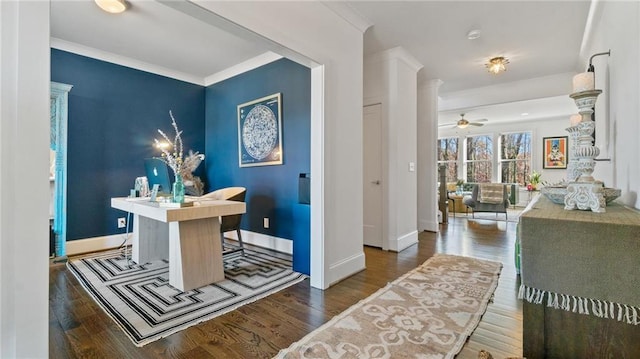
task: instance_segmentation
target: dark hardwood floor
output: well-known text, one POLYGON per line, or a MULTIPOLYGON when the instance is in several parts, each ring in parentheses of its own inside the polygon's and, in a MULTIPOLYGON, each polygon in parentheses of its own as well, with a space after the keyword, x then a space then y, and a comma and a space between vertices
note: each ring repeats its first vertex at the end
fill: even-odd
POLYGON ((50 266, 50 295, 49 346, 50 358, 269 358, 346 309, 401 275, 421 264, 435 253, 448 253, 499 261, 504 265, 494 298, 480 324, 457 358, 476 358, 480 349, 487 349, 497 358, 522 355, 522 307, 516 297, 520 279, 515 275, 514 260, 515 222, 481 220, 468 220, 463 215, 456 218, 450 217, 448 225, 442 225, 440 233, 421 232, 419 236, 419 244, 397 253, 365 247, 367 269, 346 279, 324 291, 309 287, 309 280, 305 281, 227 314, 187 329, 140 348, 136 347, 111 319, 98 307, 64 265, 58 264, 50 266))

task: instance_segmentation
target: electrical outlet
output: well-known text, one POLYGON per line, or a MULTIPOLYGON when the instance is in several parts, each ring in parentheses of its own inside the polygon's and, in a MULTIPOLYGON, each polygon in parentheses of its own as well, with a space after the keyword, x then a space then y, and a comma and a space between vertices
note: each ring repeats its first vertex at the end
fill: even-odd
POLYGON ((268 229, 269 227, 269 218, 265 217, 263 220, 263 225, 265 229, 268 229))
POLYGON ((126 226, 126 218, 122 217, 121 217, 117 219, 118 228, 125 228, 126 226))

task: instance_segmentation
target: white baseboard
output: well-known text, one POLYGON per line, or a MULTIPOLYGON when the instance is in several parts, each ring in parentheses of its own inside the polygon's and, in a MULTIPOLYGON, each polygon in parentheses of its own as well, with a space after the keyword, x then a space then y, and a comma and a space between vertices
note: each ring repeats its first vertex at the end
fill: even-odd
POLYGON ((408 247, 418 243, 418 231, 413 231, 399 238, 394 241, 390 241, 389 246, 390 251, 400 252, 408 247))
POLYGON ((361 253, 356 254, 337 263, 330 265, 329 268, 328 274, 326 273, 329 279, 329 286, 333 285, 339 281, 365 269, 365 259, 364 252, 359 252, 361 253))
MULTIPOLYGON (((66 251, 67 255, 74 255, 116 248, 122 245, 125 239, 125 234, 115 234, 117 235, 104 236, 68 241, 66 243, 66 251)), ((127 244, 131 244, 131 234, 129 234, 129 238, 127 244)))
MULTIPOLYGON (((243 242, 249 244, 293 255, 293 241, 288 239, 281 238, 250 231, 241 230, 243 242)), ((235 231, 225 233, 225 237, 232 239, 237 240, 237 235, 235 231)))
POLYGON ((439 232, 439 224, 437 221, 423 220, 419 220, 418 224, 418 228, 420 231, 439 232))
MULTIPOLYGON (((67 255, 74 255, 105 250, 109 249, 116 248, 122 245, 125 238, 125 234, 116 234, 114 235, 97 237, 75 240, 66 242, 66 251, 67 255)), ((241 230, 243 241, 245 243, 277 251, 288 254, 293 254, 293 241, 286 239, 271 236, 259 233, 241 230)), ((225 235, 226 238, 237 240, 236 232, 227 232, 225 235)), ((131 244, 131 238, 132 234, 130 232, 129 239, 126 244, 131 244)))

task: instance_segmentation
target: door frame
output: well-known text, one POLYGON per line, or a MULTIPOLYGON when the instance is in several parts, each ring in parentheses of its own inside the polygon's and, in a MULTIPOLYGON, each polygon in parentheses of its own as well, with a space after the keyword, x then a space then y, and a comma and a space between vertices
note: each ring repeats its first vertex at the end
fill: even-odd
POLYGON ((55 146, 54 150, 56 151, 55 162, 54 182, 55 186, 54 193, 53 228, 55 235, 55 257, 62 259, 66 257, 67 219, 67 149, 68 115, 68 94, 73 85, 51 82, 50 99, 50 119, 51 137, 55 132, 55 137, 51 139, 51 146, 55 146))

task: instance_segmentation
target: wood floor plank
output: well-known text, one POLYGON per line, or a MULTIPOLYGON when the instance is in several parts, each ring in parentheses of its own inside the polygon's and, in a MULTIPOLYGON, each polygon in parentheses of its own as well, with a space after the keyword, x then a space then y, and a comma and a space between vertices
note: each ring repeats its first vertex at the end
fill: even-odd
POLYGON ((120 329, 91 298, 64 265, 50 265, 50 358, 119 357, 132 358, 271 358, 281 349, 300 339, 335 316, 410 270, 421 264, 436 253, 447 253, 498 261, 504 264, 494 297, 479 325, 457 358, 476 358, 480 349, 488 350, 497 358, 522 355, 522 304, 517 298, 519 279, 515 272, 513 255, 516 223, 502 221, 474 220, 459 217, 442 226, 439 233, 421 232, 417 244, 399 253, 385 251, 365 246, 366 269, 336 284, 324 291, 312 288, 307 280, 232 312, 202 323, 140 348, 135 346, 120 329))

